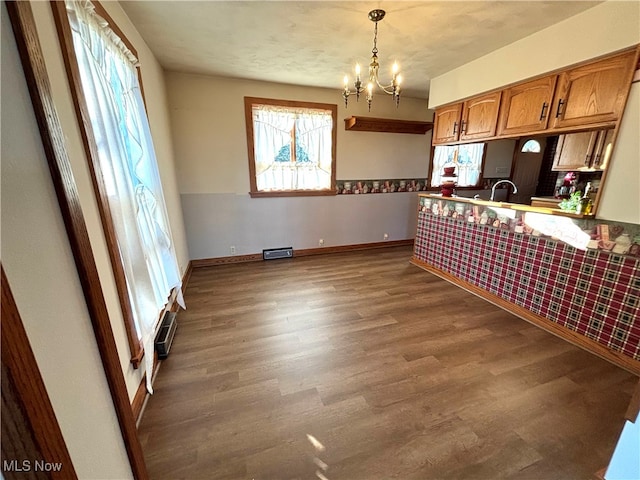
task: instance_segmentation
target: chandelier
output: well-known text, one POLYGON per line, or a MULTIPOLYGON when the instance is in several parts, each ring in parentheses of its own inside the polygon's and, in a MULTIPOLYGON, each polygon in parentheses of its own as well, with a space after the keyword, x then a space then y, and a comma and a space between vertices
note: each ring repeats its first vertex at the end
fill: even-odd
MULTIPOLYGON (((376 9, 369 12, 368 18, 375 23, 374 30, 374 37, 371 61, 369 65, 369 74, 367 86, 366 100, 370 111, 373 98, 373 89, 376 84, 382 91, 393 96, 397 108, 399 104, 401 76, 399 72, 398 64, 394 62, 392 69, 392 80, 387 86, 380 83, 378 75, 379 70, 377 42, 378 24, 384 17, 386 12, 380 9, 376 9)), ((364 89, 360 74, 360 65, 356 63, 355 70, 356 77, 354 83, 355 91, 349 90, 349 78, 345 74, 344 81, 344 89, 342 93, 345 103, 345 109, 348 105, 348 98, 351 94, 355 94, 358 102, 361 93, 364 89)))

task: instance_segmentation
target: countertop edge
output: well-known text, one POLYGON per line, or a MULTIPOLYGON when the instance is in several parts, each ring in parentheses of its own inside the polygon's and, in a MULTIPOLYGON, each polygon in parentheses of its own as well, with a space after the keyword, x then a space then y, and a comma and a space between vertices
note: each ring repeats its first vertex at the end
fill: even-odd
POLYGON ((530 205, 507 203, 509 202, 499 202, 455 196, 447 197, 440 194, 421 193, 419 196, 440 200, 459 202, 482 206, 510 209, 528 212, 582 219, 594 219, 596 215, 590 214, 577 214, 547 207, 534 207, 530 205))

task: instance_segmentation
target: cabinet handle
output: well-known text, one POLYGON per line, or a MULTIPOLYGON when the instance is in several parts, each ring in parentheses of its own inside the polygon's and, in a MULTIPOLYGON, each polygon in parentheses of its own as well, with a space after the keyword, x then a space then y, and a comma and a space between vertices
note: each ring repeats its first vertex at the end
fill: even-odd
POLYGON ((562 107, 565 103, 561 98, 558 103, 557 111, 555 117, 555 118, 559 118, 562 113, 562 107))
POLYGON ((542 108, 539 120, 541 121, 546 118, 546 111, 548 107, 548 103, 546 102, 544 102, 542 108))
POLYGON ((453 135, 456 135, 457 133, 458 122, 454 122, 453 135))
POLYGON ((461 135, 466 133, 465 125, 466 121, 465 123, 464 119, 461 123, 461 129, 460 133, 461 135))

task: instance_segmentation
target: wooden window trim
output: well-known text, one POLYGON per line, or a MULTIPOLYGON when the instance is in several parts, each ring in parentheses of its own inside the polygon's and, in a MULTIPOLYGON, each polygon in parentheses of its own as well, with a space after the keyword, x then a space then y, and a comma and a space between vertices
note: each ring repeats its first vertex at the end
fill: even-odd
POLYGON ((77 475, 45 386, 3 267, 0 264, 1 278, 1 315, 2 319, 1 340, 1 347, 3 374, 3 384, 6 379, 13 383, 22 410, 36 445, 45 462, 59 463, 63 466, 60 471, 50 471, 51 479, 77 479, 77 475), (4 378, 5 369, 9 378, 4 378))
POLYGON ((84 296, 108 386, 134 479, 144 480, 148 478, 144 456, 138 436, 119 357, 86 224, 80 204, 79 194, 66 148, 66 141, 57 112, 30 2, 5 2, 13 30, 21 61, 50 173, 84 296))
POLYGON ((252 198, 269 197, 323 196, 333 196, 337 194, 336 187, 336 160, 337 128, 337 104, 331 104, 284 100, 253 97, 244 97, 246 132, 250 181, 250 190, 249 194, 252 198), (259 191, 257 187, 255 161, 252 106, 255 104, 272 105, 277 106, 297 108, 322 109, 331 111, 332 119, 332 167, 330 185, 330 189, 320 190, 298 190, 276 191, 259 191))
MULTIPOLYGON (((106 187, 100 170, 98 150, 91 122, 86 99, 83 92, 78 64, 73 44, 73 39, 64 1, 50 1, 57 30, 76 115, 82 127, 80 130, 83 146, 87 160, 106 242, 120 306, 124 320, 124 324, 131 355, 130 361, 134 368, 138 369, 144 356, 144 346, 137 336, 134 317, 129 297, 122 259, 118 245, 113 220, 110 209, 106 187)), ((120 38, 128 49, 138 58, 137 52, 130 41, 116 24, 99 2, 93 1, 96 13, 108 22, 109 26, 120 38)), ((141 90, 143 94, 141 72, 138 66, 137 71, 141 90)))

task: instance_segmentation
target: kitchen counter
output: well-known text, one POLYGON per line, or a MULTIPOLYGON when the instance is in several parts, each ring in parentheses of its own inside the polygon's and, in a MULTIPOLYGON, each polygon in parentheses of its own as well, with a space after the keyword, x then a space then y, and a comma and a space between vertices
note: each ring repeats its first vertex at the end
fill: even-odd
POLYGON ((608 360, 640 376, 640 282, 640 244, 634 243, 631 249, 625 239, 637 237, 640 233, 634 225, 608 223, 582 218, 563 218, 557 214, 535 215, 548 209, 455 197, 421 194, 419 199, 417 228, 412 263, 453 283, 552 333, 608 360))
MULTIPOLYGON (((561 210, 558 208, 552 208, 548 206, 542 206, 519 204, 505 202, 476 199, 458 196, 444 197, 440 194, 421 194, 420 196, 428 197, 435 199, 450 200, 458 202, 470 203, 474 205, 516 210, 516 211, 531 212, 553 215, 563 216, 573 218, 594 218, 594 214, 577 214, 561 210)), ((559 203, 561 201, 552 197, 533 197, 531 198, 549 198, 555 200, 559 203)))

